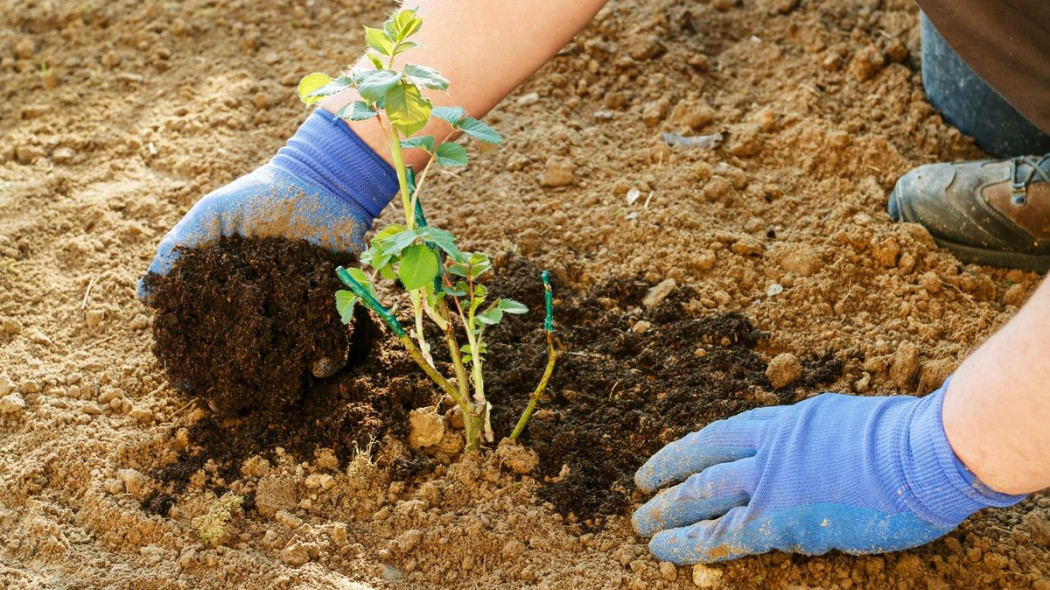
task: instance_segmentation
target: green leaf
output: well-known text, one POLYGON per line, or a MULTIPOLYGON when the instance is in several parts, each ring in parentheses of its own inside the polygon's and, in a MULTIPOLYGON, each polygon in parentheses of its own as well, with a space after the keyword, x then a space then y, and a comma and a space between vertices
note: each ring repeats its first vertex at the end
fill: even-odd
POLYGON ((379 272, 382 277, 388 280, 395 280, 396 274, 393 268, 389 265, 385 265, 379 268, 379 272))
POLYGON ((415 245, 406 249, 398 267, 398 276, 406 290, 413 291, 432 284, 438 272, 438 260, 434 252, 424 245, 415 245))
POLYGON ((412 41, 403 41, 398 43, 395 47, 393 52, 395 56, 399 54, 415 48, 420 46, 420 44, 416 42, 412 41))
POLYGON ((470 272, 470 278, 474 279, 490 269, 492 266, 491 261, 488 256, 481 253, 471 253, 469 262, 470 272))
POLYGON ((466 117, 466 111, 461 107, 454 107, 440 106, 433 108, 433 115, 448 122, 452 127, 457 128, 462 120, 462 119, 466 117))
POLYGON ((455 142, 445 142, 438 146, 434 153, 438 164, 443 167, 467 166, 468 158, 465 147, 455 142))
POLYGON ((494 306, 475 316, 475 319, 481 323, 487 325, 495 325, 499 323, 503 316, 503 311, 498 306, 494 306))
POLYGON ((411 82, 421 87, 444 91, 448 89, 450 82, 434 69, 429 67, 413 64, 406 64, 403 71, 405 77, 411 82))
POLYGON ((323 73, 312 73, 302 78, 297 87, 297 92, 300 100, 307 105, 311 105, 321 99, 321 97, 311 97, 312 93, 324 87, 332 82, 332 78, 323 73))
POLYGON ((342 290, 338 290, 335 294, 337 311, 343 324, 350 324, 353 319, 354 308, 359 298, 350 291, 342 290))
POLYGON ((392 126, 403 135, 410 136, 422 129, 430 119, 432 108, 431 102, 421 95, 419 88, 413 84, 406 84, 402 83, 392 87, 386 95, 385 107, 387 116, 392 126))
POLYGON ((419 236, 428 242, 432 243, 454 258, 461 257, 461 252, 455 244, 455 237, 448 231, 428 226, 420 228, 417 232, 419 236))
POLYGON ((449 273, 454 275, 463 277, 467 277, 469 273, 468 265, 464 263, 456 263, 451 265, 447 269, 449 273))
POLYGON ((419 148, 423 149, 429 153, 433 153, 434 149, 435 138, 432 136, 418 136, 416 137, 412 137, 401 141, 401 147, 404 149, 408 149, 419 148))
POLYGON ((362 101, 355 101, 340 109, 335 116, 341 119, 355 121, 367 120, 379 115, 378 111, 374 110, 366 103, 362 101))
POLYGON ((383 98, 394 88, 401 82, 402 74, 393 70, 379 69, 381 70, 365 70, 357 75, 358 88, 362 98, 369 102, 375 102, 383 98))
POLYGON ((446 285, 442 285, 442 291, 446 294, 455 297, 462 297, 467 295, 466 291, 461 289, 457 289, 446 285))
POLYGON ((371 50, 366 51, 366 56, 376 70, 384 69, 384 65, 381 58, 382 56, 378 54, 371 50))
POLYGON ((356 83, 352 76, 341 76, 308 94, 308 98, 322 98, 336 94, 354 86, 356 83))
POLYGON ((401 41, 418 31, 422 25, 423 19, 417 16, 417 9, 406 9, 402 8, 397 11, 389 18, 384 22, 384 29, 395 41, 401 41))
POLYGON ((418 230, 405 230, 390 236, 382 240, 380 244, 385 251, 394 255, 398 255, 408 247, 414 244, 419 235, 418 230))
POLYGON ((388 57, 392 56, 395 44, 395 39, 394 41, 386 30, 364 26, 367 45, 380 54, 388 57))
POLYGON ((406 230, 405 226, 400 224, 389 224, 376 233, 372 239, 372 243, 376 244, 385 240, 406 230))
POLYGON ((511 299, 501 298, 496 301, 497 307, 505 313, 514 314, 525 314, 529 309, 521 303, 511 299))
POLYGON ((485 123, 470 117, 465 117, 457 127, 466 134, 480 141, 492 144, 498 144, 502 142, 502 136, 491 127, 485 123))

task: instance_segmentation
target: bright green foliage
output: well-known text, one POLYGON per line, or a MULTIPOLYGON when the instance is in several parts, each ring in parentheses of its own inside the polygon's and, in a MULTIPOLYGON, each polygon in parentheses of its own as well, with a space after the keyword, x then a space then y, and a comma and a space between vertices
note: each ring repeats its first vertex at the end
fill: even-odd
MULTIPOLYGON (((428 135, 417 135, 434 117, 447 123, 453 132, 490 144, 499 144, 503 138, 490 126, 468 115, 462 107, 434 106, 426 93, 448 91, 450 81, 428 66, 408 63, 396 68, 394 58, 419 45, 409 38, 421 29, 422 20, 413 9, 399 9, 379 28, 364 27, 367 57, 372 68, 352 70, 334 79, 322 73, 309 74, 298 86, 299 97, 306 105, 353 88, 361 98, 340 109, 337 116, 350 121, 376 120, 391 139, 391 155, 398 178, 406 223, 386 225, 372 237, 368 248, 359 256, 364 268, 337 269, 340 280, 350 289, 335 292, 336 308, 343 323, 351 323, 358 302, 381 317, 393 331, 422 369, 462 409, 469 448, 476 449, 483 442, 492 442, 489 424, 490 405, 486 400, 482 368, 487 349, 484 336, 486 328, 499 324, 506 314, 525 314, 528 308, 514 300, 502 298, 490 301, 488 289, 480 282, 493 265, 487 255, 460 251, 451 232, 428 226, 418 197, 430 166, 455 167, 468 165, 467 149, 462 144, 428 135), (400 282, 412 301, 413 325, 409 330, 380 302, 374 283, 381 279, 400 282), (438 371, 423 333, 424 317, 434 322, 444 333, 456 380, 447 379, 438 371), (422 150, 432 157, 418 180, 404 164, 403 150, 422 150)), ((553 341, 548 339, 553 360, 553 341)))

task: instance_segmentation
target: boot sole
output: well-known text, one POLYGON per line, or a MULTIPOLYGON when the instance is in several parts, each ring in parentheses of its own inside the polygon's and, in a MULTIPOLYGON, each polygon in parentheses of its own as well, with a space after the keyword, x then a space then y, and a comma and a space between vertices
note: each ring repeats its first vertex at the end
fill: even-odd
MULTIPOLYGON (((1050 254, 1046 255, 1029 254, 987 249, 955 243, 930 234, 939 246, 949 249, 961 262, 971 263, 1036 272, 1044 274, 1050 269, 1050 254)), ((888 211, 893 221, 920 223, 906 218, 905 208, 900 206, 898 190, 895 188, 889 198, 888 211)))

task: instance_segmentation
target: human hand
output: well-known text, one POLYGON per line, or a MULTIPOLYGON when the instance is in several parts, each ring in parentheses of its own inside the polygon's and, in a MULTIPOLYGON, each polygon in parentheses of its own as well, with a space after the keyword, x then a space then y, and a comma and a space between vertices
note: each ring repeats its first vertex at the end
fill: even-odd
POLYGON ((941 420, 941 404, 947 385, 927 397, 866 397, 826 394, 789 406, 759 408, 710 425, 662 448, 635 475, 636 486, 647 492, 684 480, 681 484, 661 492, 633 514, 633 526, 638 534, 652 537, 649 548, 658 559, 679 564, 722 561, 777 550, 816 555, 835 549, 852 554, 889 552, 918 546, 944 535, 982 507, 1012 505, 1024 497, 1002 495, 982 485, 955 456, 945 436, 941 420))
MULTIPOLYGON (((393 170, 338 119, 325 111, 319 110, 313 113, 290 140, 269 163, 202 198, 161 241, 147 273, 168 274, 181 248, 199 248, 210 244, 222 237, 240 236, 302 238, 313 244, 339 251, 358 251, 363 248, 363 237, 373 220, 396 192, 397 182, 393 170)), ((148 304, 150 294, 145 282, 139 281, 139 298, 148 304)))

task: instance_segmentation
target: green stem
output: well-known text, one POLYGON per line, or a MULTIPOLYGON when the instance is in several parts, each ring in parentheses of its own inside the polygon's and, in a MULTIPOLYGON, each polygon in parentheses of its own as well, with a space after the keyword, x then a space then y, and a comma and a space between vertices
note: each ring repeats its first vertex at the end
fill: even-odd
POLYGON ((513 441, 517 439, 520 435, 529 421, 541 396, 547 385, 555 367, 557 356, 556 350, 554 346, 553 335, 551 332, 547 332, 548 352, 548 361, 545 370, 541 379, 535 390, 531 395, 527 406, 518 421, 509 438, 513 441))
POLYGON ((532 394, 527 406, 511 434, 509 438, 513 441, 518 438, 529 421, 541 395, 545 389, 553 372, 557 358, 557 353, 554 345, 553 332, 553 301, 551 285, 548 271, 542 271, 541 276, 545 291, 545 317, 544 326, 548 348, 548 362, 541 380, 532 394))
POLYGON ((409 188, 405 168, 402 149, 400 144, 401 140, 400 134, 395 128, 391 127, 390 149, 395 171, 397 176, 405 216, 407 229, 414 229, 414 211, 412 205, 412 199, 409 188))
POLYGON ((439 311, 445 323, 445 328, 446 338, 457 379, 460 393, 464 399, 469 398, 469 386, 467 373, 465 368, 459 348, 458 340, 455 334, 455 328, 451 318, 451 314, 446 303, 442 300, 439 311))

